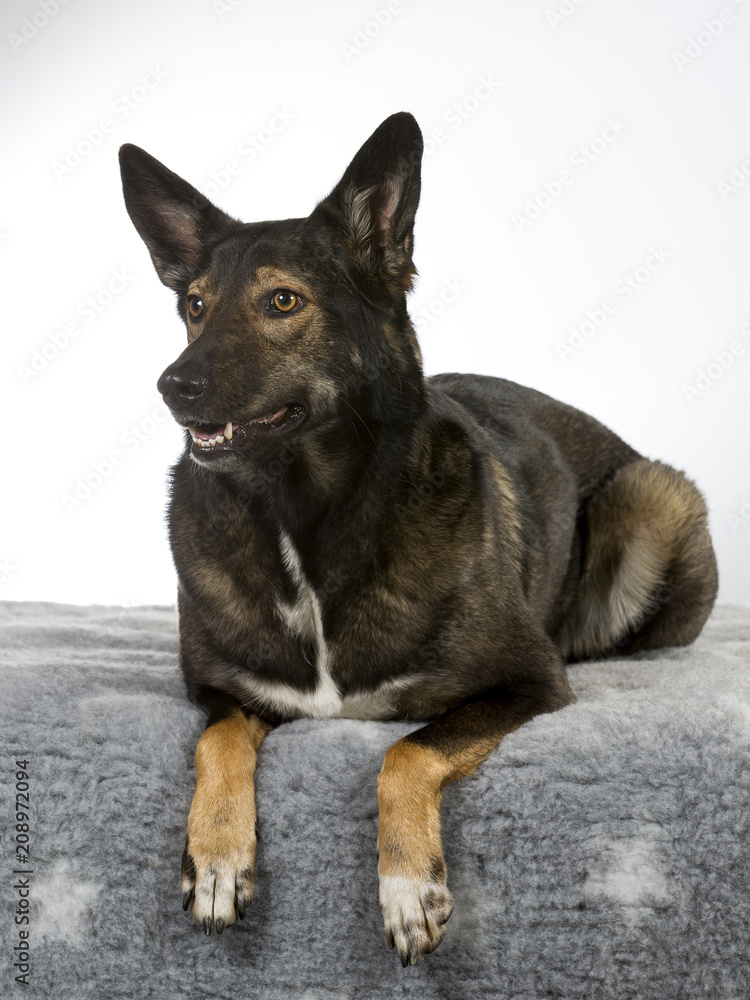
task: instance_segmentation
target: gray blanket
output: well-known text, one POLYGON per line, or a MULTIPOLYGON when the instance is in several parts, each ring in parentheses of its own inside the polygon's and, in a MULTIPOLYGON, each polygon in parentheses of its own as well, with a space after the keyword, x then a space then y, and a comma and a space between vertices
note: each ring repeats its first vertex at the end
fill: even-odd
POLYGON ((295 722, 274 730, 261 749, 257 777, 259 832, 256 897, 243 923, 208 939, 180 908, 179 865, 193 782, 193 752, 204 720, 185 699, 177 665, 176 614, 165 608, 124 609, 0 603, 1 648, 3 905, 1 909, 0 996, 178 998, 341 1000, 380 998, 620 1000, 748 1000, 750 992, 750 608, 719 606, 694 647, 571 667, 577 705, 537 719, 510 736, 475 775, 445 790, 443 810, 444 848, 455 905, 444 942, 424 963, 405 969, 386 947, 377 901, 376 778, 386 746, 414 726, 344 720, 295 722), (28 843, 13 811, 16 792, 30 795, 28 843), (29 987, 13 982, 27 965, 29 987), (15 853, 29 846, 28 865, 15 853))

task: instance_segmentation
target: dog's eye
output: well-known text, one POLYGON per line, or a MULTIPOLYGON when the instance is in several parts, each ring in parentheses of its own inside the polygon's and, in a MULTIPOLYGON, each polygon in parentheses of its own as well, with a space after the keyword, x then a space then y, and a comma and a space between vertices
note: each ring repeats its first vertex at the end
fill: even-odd
POLYGON ((271 303, 272 311, 277 311, 283 313, 289 313, 300 307, 301 303, 299 296, 292 292, 285 290, 279 290, 272 296, 271 303))
POLYGON ((195 319, 199 318, 202 314, 204 309, 204 304, 202 299, 196 295, 189 295, 187 299, 187 308, 190 316, 195 319))

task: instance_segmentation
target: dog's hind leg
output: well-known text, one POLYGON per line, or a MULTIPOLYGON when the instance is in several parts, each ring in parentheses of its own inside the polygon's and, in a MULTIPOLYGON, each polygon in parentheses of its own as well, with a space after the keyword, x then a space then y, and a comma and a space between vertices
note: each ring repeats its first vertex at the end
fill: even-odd
POLYGON ((699 491, 684 474, 663 463, 640 459, 621 468, 607 484, 590 498, 586 506, 583 570, 579 589, 557 641, 564 656, 574 659, 666 646, 688 645, 698 636, 714 604, 718 582, 716 562, 708 530, 706 505, 699 491))

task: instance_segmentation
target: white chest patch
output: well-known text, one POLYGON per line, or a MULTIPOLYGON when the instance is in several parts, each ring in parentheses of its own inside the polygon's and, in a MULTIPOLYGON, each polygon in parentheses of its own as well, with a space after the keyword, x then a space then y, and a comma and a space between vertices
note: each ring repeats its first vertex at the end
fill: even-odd
POLYGON ((387 681, 374 690, 342 696, 330 670, 329 650, 323 630, 321 606, 316 593, 304 574, 299 554, 288 535, 282 531, 280 535, 280 549, 283 562, 297 590, 297 597, 293 604, 279 602, 277 609, 280 619, 289 630, 312 647, 318 682, 312 691, 302 691, 284 682, 261 679, 243 674, 239 680, 250 696, 284 715, 319 719, 337 717, 367 720, 388 719, 394 716, 393 696, 413 683, 412 678, 402 677, 387 681))

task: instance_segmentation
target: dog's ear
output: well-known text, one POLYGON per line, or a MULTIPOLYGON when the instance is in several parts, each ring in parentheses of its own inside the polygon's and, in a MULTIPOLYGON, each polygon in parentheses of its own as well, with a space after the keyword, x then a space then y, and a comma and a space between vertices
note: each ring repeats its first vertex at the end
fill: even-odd
POLYGON ((413 227, 420 194, 420 169, 423 150, 423 140, 418 124, 411 114, 402 111, 387 118, 363 145, 330 195, 318 205, 311 218, 332 220, 344 238, 349 257, 365 280, 379 279, 392 289, 409 289, 414 271, 412 263, 413 227))
POLYGON ((139 147, 126 143, 120 149, 119 157, 126 208, 135 227, 147 246, 159 277, 164 284, 178 292, 184 291, 201 267, 211 246, 238 225, 236 221, 209 202, 200 192, 139 147))

